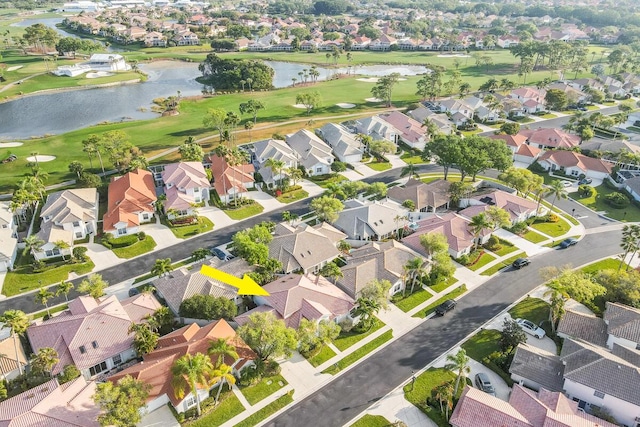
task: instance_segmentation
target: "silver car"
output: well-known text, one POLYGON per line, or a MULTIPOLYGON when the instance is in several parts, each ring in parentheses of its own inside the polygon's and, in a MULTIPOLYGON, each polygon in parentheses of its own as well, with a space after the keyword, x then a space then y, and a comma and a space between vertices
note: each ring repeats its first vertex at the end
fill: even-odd
POLYGON ((545 331, 530 321, 525 319, 517 319, 516 322, 525 332, 536 337, 536 338, 541 339, 545 337, 545 331))
POLYGON ((475 384, 477 388, 495 397, 496 396, 495 389, 486 373, 481 372, 481 373, 476 374, 475 379, 475 384))

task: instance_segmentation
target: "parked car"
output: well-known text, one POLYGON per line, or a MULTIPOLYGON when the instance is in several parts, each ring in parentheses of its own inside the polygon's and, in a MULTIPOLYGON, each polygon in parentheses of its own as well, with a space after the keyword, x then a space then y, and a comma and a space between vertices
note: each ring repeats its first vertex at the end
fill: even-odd
POLYGON ((583 178, 577 183, 580 185, 582 185, 591 184, 593 180, 590 178, 583 178))
POLYGON ((213 247, 215 248, 210 248, 211 253, 215 256, 221 260, 226 260, 227 258, 227 254, 223 251, 221 249, 217 248, 213 247))
POLYGON ((487 374, 482 372, 475 375, 475 384, 477 388, 495 397, 496 395, 495 389, 492 384, 487 374))
POLYGON ((578 240, 574 238, 568 238, 564 240, 559 244, 559 246, 560 248, 565 249, 578 243, 578 240))
POLYGON ((530 264, 530 260, 526 258, 519 258, 515 260, 512 265, 514 268, 519 269, 526 266, 530 264))
POLYGON ((536 325, 532 322, 528 320, 524 319, 517 319, 516 322, 525 332, 536 337, 536 338, 540 339, 544 338, 545 334, 546 334, 544 330, 536 325))
POLYGON ((442 316, 448 312, 449 311, 454 309, 457 304, 458 303, 454 300, 449 299, 445 301, 441 304, 435 309, 436 314, 442 316))
POLYGON ((136 295, 140 294, 140 292, 137 288, 133 287, 129 289, 128 294, 129 297, 132 297, 136 295))
POLYGON ((561 181, 562 186, 565 187, 570 187, 574 184, 572 182, 567 180, 562 180, 564 181, 561 181))

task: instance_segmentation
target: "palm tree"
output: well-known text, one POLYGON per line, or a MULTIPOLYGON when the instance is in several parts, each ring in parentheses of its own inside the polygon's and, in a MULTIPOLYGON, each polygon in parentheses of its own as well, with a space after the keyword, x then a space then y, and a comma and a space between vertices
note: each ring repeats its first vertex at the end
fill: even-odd
POLYGON ((408 163, 406 167, 404 167, 401 171, 401 177, 409 176, 411 178, 415 177, 417 178, 418 176, 416 168, 414 163, 413 162, 409 163, 408 163))
POLYGON ((252 86, 253 80, 252 78, 248 78, 247 77, 246 82, 249 87, 249 91, 252 91, 252 86))
POLYGON ((54 295, 54 293, 50 291, 46 288, 45 287, 41 287, 37 293, 35 295, 35 300, 36 302, 45 306, 47 313, 47 314, 50 318, 50 311, 48 305, 48 300, 50 300, 54 295))
POLYGON ((196 399, 198 417, 201 415, 200 397, 197 389, 198 385, 208 388, 214 375, 214 368, 209 357, 201 353, 197 353, 193 355, 186 354, 175 361, 171 369, 173 378, 172 382, 175 392, 175 396, 180 399, 184 398, 186 389, 190 389, 196 399))
POLYGON ((550 304, 549 317, 549 321, 551 324, 552 330, 555 334, 557 324, 564 314, 566 309, 564 307, 567 297, 568 296, 557 289, 553 288, 549 288, 542 296, 549 298, 550 304))
POLYGON ((403 231, 407 217, 402 215, 397 215, 394 217, 394 221, 396 225, 397 233, 397 237, 399 241, 402 238, 401 235, 403 231), (402 221, 402 227, 399 227, 399 225, 402 221))
MULTIPOLYGON (((417 257, 409 261, 405 264, 404 269, 405 274, 409 277, 411 277, 411 295, 414 291, 414 288, 417 281, 423 277, 427 272, 426 266, 422 259, 417 257)), ((406 291, 406 285, 405 288, 406 291)))
POLYGON ((40 250, 45 243, 42 239, 38 238, 37 234, 33 234, 26 237, 23 241, 25 243, 25 247, 22 253, 23 256, 30 252, 35 256, 35 253, 40 251, 40 250))
POLYGON ((285 162, 278 159, 270 158, 265 161, 265 166, 270 168, 274 177, 279 175, 278 183, 276 184, 277 188, 281 188, 282 180, 282 175, 281 177, 282 170, 285 166, 285 162))
POLYGON ((151 329, 152 325, 143 323, 137 324, 132 322, 128 330, 128 334, 134 333, 133 346, 138 356, 143 356, 153 351, 157 346, 159 335, 151 329))
POLYGON ((302 169, 301 171, 299 168, 294 167, 286 169, 286 172, 293 183, 294 186, 298 184, 296 183, 301 180, 303 177, 302 169))
POLYGON ((335 285, 337 278, 342 278, 343 276, 342 270, 334 263, 330 262, 324 266, 319 270, 319 274, 323 276, 332 280, 335 285))
POLYGON ((480 240, 480 236, 484 230, 491 227, 491 225, 488 220, 484 213, 481 213, 471 218, 469 226, 474 236, 475 245, 474 250, 477 250, 480 240))
POLYGON ((554 207, 557 199, 566 199, 568 195, 565 188, 560 180, 554 180, 550 185, 547 191, 547 195, 552 195, 554 196, 551 208, 552 212, 554 207))
POLYGON ((354 314, 361 317, 361 321, 365 329, 368 330, 373 326, 373 319, 376 313, 380 310, 380 306, 378 302, 370 299, 364 298, 359 298, 356 302, 357 306, 355 310, 354 309, 354 314))
POLYGON ((37 354, 31 362, 32 368, 37 372, 42 372, 40 373, 48 372, 50 376, 53 368, 59 361, 59 356, 56 350, 50 347, 44 347, 39 349, 37 354))
MULTIPOLYGON (((18 336, 23 334, 27 329, 29 325, 29 320, 26 314, 20 310, 8 310, 0 317, 0 321, 10 327, 13 336, 16 361, 21 360, 19 359, 18 344, 18 336)), ((18 363, 20 375, 23 374, 22 364, 18 363)))
POLYGON ((462 376, 470 373, 470 369, 469 364, 470 358, 466 355, 466 351, 464 349, 460 349, 456 354, 448 354, 446 360, 449 362, 445 365, 445 369, 453 371, 457 374, 454 391, 454 396, 457 395, 458 390, 460 381, 462 376))
POLYGON ((151 271, 152 274, 157 276, 162 277, 173 270, 173 266, 171 264, 171 258, 166 258, 164 259, 157 259, 154 266, 151 271))
POLYGON ((63 294, 65 298, 65 301, 68 302, 68 295, 70 291, 74 289, 74 286, 72 282, 67 281, 63 280, 58 285, 56 289, 56 296, 63 294))
POLYGON ((219 366, 224 363, 224 358, 228 356, 230 358, 234 361, 239 358, 236 347, 228 342, 228 340, 221 338, 210 341, 208 351, 208 355, 212 357, 217 357, 217 361, 216 365, 219 366))
POLYGON ((341 184, 336 182, 332 182, 328 184, 327 184, 325 188, 325 195, 342 200, 346 200, 347 196, 341 184))
POLYGON ((57 248, 60 252, 61 255, 63 259, 64 261, 65 259, 64 251, 70 248, 70 247, 69 243, 68 243, 63 240, 59 240, 54 242, 55 248, 57 248))
POLYGON ((347 242, 344 240, 342 240, 338 242, 337 247, 340 251, 346 254, 348 254, 351 248, 351 245, 347 242))
MULTIPOLYGON (((622 240, 621 246, 625 250, 625 254, 621 261, 622 263, 630 251, 632 255, 627 264, 626 270, 628 271, 631 263, 637 252, 640 247, 639 243, 640 239, 640 225, 632 225, 623 227, 622 240)), ((618 269, 619 271, 621 264, 618 269)))
POLYGON ((230 388, 236 381, 235 377, 232 372, 233 372, 232 367, 223 363, 216 368, 213 373, 212 383, 220 381, 220 385, 219 385, 215 400, 216 404, 218 404, 219 396, 225 383, 228 383, 230 388))

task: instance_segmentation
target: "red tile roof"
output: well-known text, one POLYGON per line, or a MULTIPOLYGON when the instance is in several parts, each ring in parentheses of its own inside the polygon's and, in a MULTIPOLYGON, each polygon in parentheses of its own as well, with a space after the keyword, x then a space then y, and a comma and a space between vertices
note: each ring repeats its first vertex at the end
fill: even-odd
POLYGON ((420 236, 424 234, 436 233, 443 234, 447 239, 450 248, 456 252, 459 252, 474 245, 474 235, 469 229, 469 220, 461 216, 454 213, 447 213, 442 215, 437 214, 418 222, 418 227, 414 233, 404 238, 401 242, 420 253, 424 255, 425 251, 420 242, 420 236))
POLYGON ((121 177, 115 179, 109 184, 108 193, 108 205, 107 212, 103 218, 103 230, 107 232, 115 230, 115 224, 122 222, 127 223, 127 227, 138 226, 139 222, 138 213, 143 212, 154 212, 153 204, 157 199, 155 192, 154 180, 150 171, 137 169, 128 173, 121 177))
POLYGON ((251 164, 245 164, 234 166, 230 166, 227 162, 225 158, 215 155, 210 157, 211 165, 211 169, 213 176, 215 190, 220 195, 227 195, 233 189, 239 193, 243 193, 248 191, 245 185, 254 182, 254 166, 251 164))
POLYGON ((558 150, 545 152, 539 159, 539 161, 546 161, 554 163, 559 166, 566 168, 572 167, 576 167, 585 172, 588 171, 595 171, 610 174, 614 165, 609 162, 594 158, 570 151, 558 150))
POLYGON ((539 129, 520 130, 519 135, 525 136, 529 142, 553 148, 572 148, 578 146, 580 143, 580 136, 569 134, 558 129, 548 128, 537 128, 539 129))
MULTIPOLYGON (((201 327, 194 323, 186 326, 160 338, 156 350, 144 356, 144 360, 108 378, 112 382, 116 382, 125 376, 129 375, 150 385, 151 389, 147 401, 152 401, 165 393, 175 407, 183 400, 176 397, 172 382, 171 368, 175 360, 187 354, 206 353, 212 340, 225 339, 236 348, 239 358, 235 363, 229 357, 225 357, 225 363, 239 370, 250 360, 254 360, 258 357, 238 335, 234 330, 224 319, 220 319, 201 327)), ((192 391, 187 387, 185 391, 185 397, 192 391)), ((212 360, 214 364, 218 361, 212 360)))
POLYGON ((509 135, 503 134, 505 135, 492 135, 488 138, 495 139, 499 139, 505 141, 506 145, 511 147, 518 148, 526 143, 527 137, 523 135, 519 134, 513 135, 509 135))

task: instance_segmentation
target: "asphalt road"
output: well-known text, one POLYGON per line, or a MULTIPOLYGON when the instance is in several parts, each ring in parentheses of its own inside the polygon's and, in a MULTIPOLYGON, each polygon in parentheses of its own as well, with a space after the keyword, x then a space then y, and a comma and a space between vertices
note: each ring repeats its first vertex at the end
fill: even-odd
POLYGON ((543 282, 537 273, 538 269, 545 266, 571 264, 577 266, 620 252, 618 244, 621 234, 617 231, 604 234, 592 234, 585 237, 577 246, 564 250, 557 249, 533 258, 530 266, 520 270, 510 270, 504 271, 460 299, 455 310, 442 317, 431 318, 359 364, 352 369, 295 405, 265 425, 279 427, 297 427, 301 426, 334 427, 342 426, 410 378, 412 371, 418 371, 442 355, 472 332, 502 311, 514 301, 528 293, 543 282))

